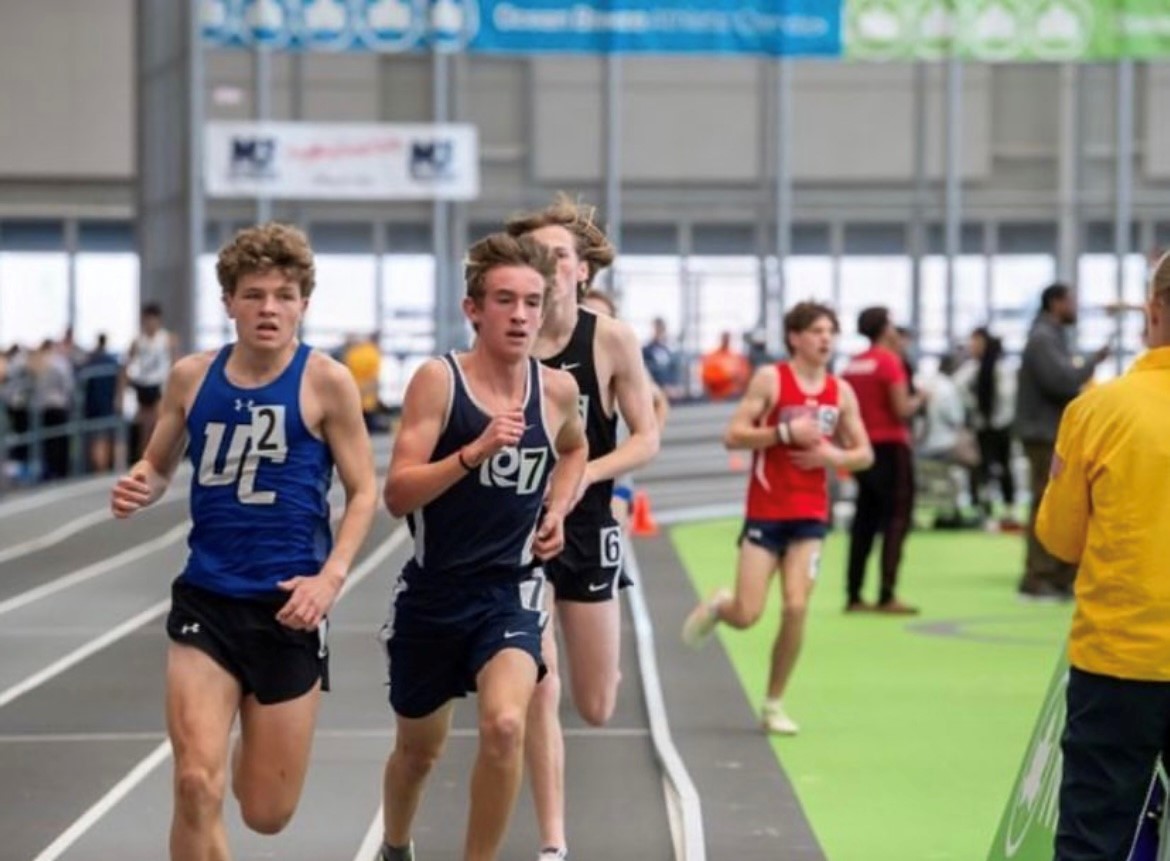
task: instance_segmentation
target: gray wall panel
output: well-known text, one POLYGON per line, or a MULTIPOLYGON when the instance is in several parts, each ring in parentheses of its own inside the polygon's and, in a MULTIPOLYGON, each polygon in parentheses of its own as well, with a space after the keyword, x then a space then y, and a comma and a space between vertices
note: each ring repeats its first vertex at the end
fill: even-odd
POLYGON ((1145 147, 1144 170, 1149 178, 1170 179, 1170 111, 1166 110, 1170 102, 1170 64, 1150 64, 1146 70, 1148 85, 1145 90, 1144 106, 1145 123, 1146 127, 1144 141, 1145 147))
POLYGON ((63 177, 129 177, 134 170, 132 0, 102 0, 101 4, 66 0, 5 0, 0 3, 0 176, 63 177))

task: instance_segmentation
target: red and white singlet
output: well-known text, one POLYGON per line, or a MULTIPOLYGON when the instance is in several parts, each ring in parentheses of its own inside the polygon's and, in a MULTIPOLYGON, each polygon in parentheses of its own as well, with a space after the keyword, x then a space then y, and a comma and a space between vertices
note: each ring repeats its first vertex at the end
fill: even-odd
MULTIPOLYGON (((780 444, 754 452, 746 506, 746 518, 753 520, 829 520, 828 474, 825 468, 806 470, 798 468, 791 460, 792 447, 780 444)), ((777 362, 778 389, 773 406, 758 422, 759 426, 775 427, 782 421, 790 421, 800 415, 811 415, 817 419, 823 436, 831 439, 836 431, 839 415, 839 384, 836 377, 828 373, 821 391, 814 394, 803 391, 795 373, 787 362, 777 362)))

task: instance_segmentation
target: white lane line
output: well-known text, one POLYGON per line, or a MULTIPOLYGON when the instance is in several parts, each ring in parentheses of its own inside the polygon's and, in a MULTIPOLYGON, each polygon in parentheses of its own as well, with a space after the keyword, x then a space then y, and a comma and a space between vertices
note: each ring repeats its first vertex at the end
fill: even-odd
MULTIPOLYGON (((54 545, 90 527, 106 522, 112 523, 114 518, 107 504, 99 509, 79 517, 45 534, 24 541, 6 548, 0 552, 0 564, 54 545)), ((151 508, 156 510, 167 504, 186 500, 189 496, 186 486, 173 491, 155 503, 151 508)), ((108 482, 112 487, 112 479, 108 482)))
POLYGON ((116 479, 112 474, 108 476, 99 477, 80 482, 75 482, 26 494, 21 494, 15 498, 0 504, 0 518, 42 507, 67 498, 74 498, 95 489, 111 486, 116 479))
MULTIPOLYGON (((75 481, 27 493, 21 493, 12 499, 0 502, 0 518, 40 508, 65 499, 75 498, 99 489, 102 503, 107 500, 109 491, 121 473, 112 472, 81 481, 75 481)), ((170 485, 174 488, 183 487, 185 496, 191 473, 188 462, 184 461, 177 466, 170 485)))
POLYGON ((354 857, 354 861, 368 861, 379 856, 375 854, 380 851, 383 840, 384 831, 383 818, 383 806, 379 804, 377 811, 354 857))
POLYGON ((159 765, 171 756, 171 746, 169 741, 163 741, 145 758, 141 761, 124 777, 36 857, 33 861, 55 861, 63 854, 96 823, 154 770, 159 765))
POLYGON ((150 607, 102 635, 88 642, 36 673, 0 693, 0 708, 57 676, 95 653, 121 639, 160 616, 169 608, 170 600, 166 599, 150 607))
MULTIPOLYGON (((170 757, 171 749, 169 741, 163 741, 98 801, 37 856, 33 861, 55 861, 76 842, 151 772, 170 757)), ((88 644, 50 667, 0 695, 0 707, 63 671, 74 664, 144 624, 167 609, 169 600, 152 607, 100 638, 88 644)), ((350 574, 342 594, 358 584, 403 542, 408 532, 404 526, 400 526, 350 574)))
POLYGON ((627 542, 624 557, 630 576, 636 582, 627 592, 634 627, 636 647, 645 703, 655 752, 663 770, 663 775, 677 794, 682 832, 682 861, 706 861, 705 832, 700 797, 682 758, 673 742, 656 656, 653 624, 640 584, 643 580, 632 545, 627 542))
MULTIPOLYGON (((0 708, 48 681, 91 655, 142 627, 168 610, 170 603, 168 599, 154 605, 95 639, 88 642, 37 673, 30 676, 21 682, 0 693, 0 708)), ((404 527, 399 527, 391 536, 352 571, 342 591, 341 597, 359 583, 404 541, 408 530, 404 527)))
POLYGON ((190 523, 184 523, 173 528, 159 537, 99 562, 85 567, 0 602, 0 616, 85 581, 109 572, 149 555, 181 539, 190 527, 190 523))
POLYGON ((82 516, 51 531, 39 536, 8 547, 0 552, 0 564, 19 557, 53 545, 81 531, 104 521, 112 520, 112 513, 107 509, 101 509, 82 516))
POLYGON ((409 531, 405 525, 400 525, 395 530, 385 541, 359 564, 349 575, 338 597, 339 601, 343 598, 401 545, 405 542, 409 535, 409 531))

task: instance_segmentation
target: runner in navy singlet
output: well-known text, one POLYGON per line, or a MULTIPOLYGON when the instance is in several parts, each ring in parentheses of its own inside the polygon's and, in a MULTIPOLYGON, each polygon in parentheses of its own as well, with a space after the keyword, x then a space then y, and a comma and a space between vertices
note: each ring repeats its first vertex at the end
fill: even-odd
POLYGON ((570 375, 543 367, 528 355, 542 319, 555 268, 551 256, 536 242, 496 233, 473 246, 468 253, 464 310, 477 333, 473 349, 422 365, 408 386, 385 490, 386 505, 394 516, 408 516, 416 551, 400 576, 384 634, 390 674, 390 700, 397 722, 395 747, 385 769, 383 860, 402 861, 412 858, 411 827, 427 775, 441 752, 450 724, 454 699, 478 691, 480 745, 471 780, 471 802, 464 857, 470 861, 495 859, 520 786, 525 721, 530 699, 544 668, 541 650, 544 575, 538 563, 559 554, 564 542, 563 522, 583 477, 588 449, 577 407, 578 389, 570 375))

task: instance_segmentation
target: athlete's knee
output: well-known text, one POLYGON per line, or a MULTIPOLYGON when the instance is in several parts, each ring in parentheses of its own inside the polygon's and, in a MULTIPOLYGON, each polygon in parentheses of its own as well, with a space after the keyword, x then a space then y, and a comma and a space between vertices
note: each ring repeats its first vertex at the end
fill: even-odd
POLYGON ((197 822, 218 816, 222 808, 225 794, 225 775, 201 765, 180 765, 177 769, 175 781, 175 805, 177 814, 190 822, 197 822))
POLYGON ((786 597, 782 612, 782 617, 784 621, 802 621, 807 616, 808 606, 808 596, 801 595, 797 596, 786 597))
POLYGON ((752 627, 761 617, 763 608, 759 606, 750 606, 740 601, 734 601, 725 605, 720 614, 720 619, 730 626, 740 630, 752 627))
POLYGON ((400 742, 394 752, 394 763, 401 771, 406 779, 412 782, 418 782, 424 780, 432 771, 442 752, 442 747, 426 745, 405 743, 400 742))
POLYGON ((601 690, 589 692, 575 698, 575 704, 582 719, 591 726, 598 727, 604 726, 612 719, 616 706, 618 684, 620 680, 620 676, 611 684, 606 686, 601 690))
POLYGON ((485 754, 495 759, 506 760, 519 755, 523 741, 525 724, 523 711, 517 708, 508 706, 490 710, 481 716, 479 728, 481 748, 485 754))
POLYGON ((257 833, 265 835, 274 835, 279 833, 288 825, 295 811, 295 802, 290 804, 283 804, 278 800, 267 798, 255 800, 248 798, 240 798, 241 817, 248 828, 257 833))

